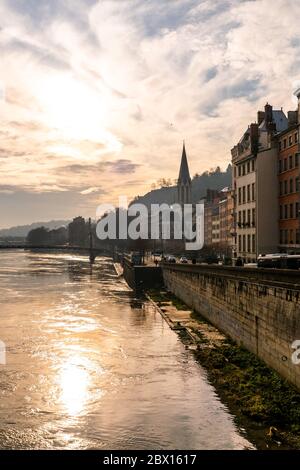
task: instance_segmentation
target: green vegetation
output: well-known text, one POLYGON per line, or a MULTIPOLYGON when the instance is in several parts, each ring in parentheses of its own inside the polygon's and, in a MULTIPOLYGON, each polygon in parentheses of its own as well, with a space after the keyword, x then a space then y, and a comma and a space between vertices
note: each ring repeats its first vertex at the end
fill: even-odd
POLYGON ((254 355, 231 341, 227 340, 222 346, 211 349, 199 349, 196 354, 201 363, 205 364, 209 370, 210 377, 225 391, 227 396, 234 399, 236 405, 244 415, 256 421, 261 422, 269 426, 276 426, 288 431, 300 432, 300 395, 288 382, 283 379, 274 371, 268 367, 254 355))
MULTIPOLYGON (((215 387, 225 403, 232 409, 239 421, 247 423, 246 428, 251 430, 253 439, 259 448, 271 448, 280 444, 285 448, 300 449, 300 393, 276 372, 270 368, 262 361, 253 354, 229 339, 217 340, 211 339, 207 333, 211 329, 215 330, 207 320, 198 313, 192 310, 190 319, 195 321, 192 331, 196 334, 197 348, 195 352, 196 359, 206 368, 209 380, 215 387), (256 436, 259 429, 260 437, 256 436)), ((178 299, 174 295, 164 291, 151 291, 150 296, 159 306, 170 304, 170 302, 180 310, 190 310, 178 299)), ((191 341, 189 336, 180 331, 180 337, 184 342, 191 341)))

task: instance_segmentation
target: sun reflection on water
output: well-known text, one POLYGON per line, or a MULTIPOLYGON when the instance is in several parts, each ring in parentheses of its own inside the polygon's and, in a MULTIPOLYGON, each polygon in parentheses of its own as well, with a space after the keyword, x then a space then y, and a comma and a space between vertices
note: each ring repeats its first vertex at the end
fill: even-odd
POLYGON ((61 396, 61 402, 71 416, 78 416, 84 409, 88 401, 90 380, 90 375, 88 370, 84 366, 80 360, 73 359, 63 365, 60 378, 61 396))

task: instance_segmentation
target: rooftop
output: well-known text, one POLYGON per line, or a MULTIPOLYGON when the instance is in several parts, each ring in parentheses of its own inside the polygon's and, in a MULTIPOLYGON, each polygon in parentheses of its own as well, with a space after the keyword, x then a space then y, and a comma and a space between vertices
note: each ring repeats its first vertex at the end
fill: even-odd
MULTIPOLYGON (((282 109, 280 110, 272 110, 272 114, 273 122, 275 122, 276 126, 276 132, 279 133, 287 129, 288 125, 288 120, 285 114, 282 109)), ((260 123, 259 129, 263 131, 267 130, 266 122, 265 118, 261 124, 260 123)))

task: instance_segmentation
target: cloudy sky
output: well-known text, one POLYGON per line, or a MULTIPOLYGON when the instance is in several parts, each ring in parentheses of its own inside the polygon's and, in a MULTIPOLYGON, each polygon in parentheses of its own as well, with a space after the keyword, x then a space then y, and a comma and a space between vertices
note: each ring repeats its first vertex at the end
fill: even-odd
POLYGON ((35 221, 68 218, 78 215, 94 217, 98 203, 115 203, 119 194, 131 196, 147 192, 153 182, 162 177, 177 178, 182 144, 185 138, 192 175, 218 165, 225 169, 230 160, 230 149, 250 122, 255 120, 257 110, 269 102, 277 108, 294 109, 296 105, 292 93, 300 78, 300 0, 60 0, 0 0, 0 120, 0 227, 35 221))

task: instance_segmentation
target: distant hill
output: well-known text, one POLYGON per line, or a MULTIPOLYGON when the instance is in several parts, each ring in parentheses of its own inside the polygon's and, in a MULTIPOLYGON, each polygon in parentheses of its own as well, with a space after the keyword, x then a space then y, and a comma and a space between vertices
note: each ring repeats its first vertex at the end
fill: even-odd
MULTIPOLYGON (((230 164, 226 171, 222 172, 220 168, 202 173, 201 175, 194 175, 192 182, 192 199, 194 203, 198 202, 200 200, 206 195, 207 189, 221 190, 226 187, 230 187, 232 183, 232 168, 230 164)), ((172 204, 176 202, 177 194, 177 186, 172 186, 170 187, 163 187, 159 189, 155 189, 143 196, 140 196, 135 199, 135 202, 142 203, 149 207, 152 204, 161 204, 163 203, 172 204)))
POLYGON ((197 202, 206 195, 207 189, 221 190, 226 187, 231 187, 232 183, 232 166, 228 164, 227 170, 224 172, 221 171, 219 167, 215 170, 207 171, 199 175, 194 176, 192 183, 192 194, 193 202, 197 202))
POLYGON ((147 206, 149 206, 152 204, 163 204, 161 203, 173 204, 176 200, 177 191, 177 187, 173 186, 169 187, 164 187, 157 189, 152 190, 151 192, 147 193, 143 196, 139 196, 133 201, 143 204, 147 206))
POLYGON ((25 238, 31 230, 42 226, 51 230, 57 228, 64 226, 67 226, 70 222, 71 221, 61 220, 56 220, 52 221, 44 222, 39 222, 28 225, 12 227, 8 229, 4 229, 0 230, 0 237, 20 237, 25 238))

